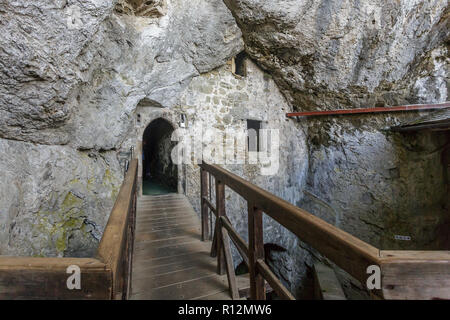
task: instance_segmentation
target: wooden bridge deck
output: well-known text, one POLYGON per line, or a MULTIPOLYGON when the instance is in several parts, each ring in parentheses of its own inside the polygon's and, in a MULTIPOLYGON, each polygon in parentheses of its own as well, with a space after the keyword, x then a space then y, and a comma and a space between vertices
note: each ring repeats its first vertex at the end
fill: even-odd
POLYGON ((133 260, 131 299, 231 299, 226 275, 217 275, 217 262, 215 258, 210 257, 211 241, 201 242, 200 220, 185 196, 178 194, 170 194, 158 196, 143 196, 138 199, 133 260))

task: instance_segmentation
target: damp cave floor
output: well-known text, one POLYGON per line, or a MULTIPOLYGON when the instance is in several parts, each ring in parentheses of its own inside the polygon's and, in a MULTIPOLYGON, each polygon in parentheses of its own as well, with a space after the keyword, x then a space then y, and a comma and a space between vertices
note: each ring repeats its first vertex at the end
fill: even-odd
POLYGON ((150 180, 147 179, 143 180, 143 195, 164 195, 174 193, 176 193, 176 190, 174 190, 166 186, 159 181, 155 180, 150 180))

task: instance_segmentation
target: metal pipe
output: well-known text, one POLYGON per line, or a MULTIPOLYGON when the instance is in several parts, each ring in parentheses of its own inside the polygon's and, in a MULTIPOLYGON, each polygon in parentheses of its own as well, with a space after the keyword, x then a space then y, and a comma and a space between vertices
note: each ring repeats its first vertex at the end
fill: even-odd
POLYGON ((446 103, 431 104, 409 105, 390 107, 359 108, 357 109, 347 109, 324 111, 317 111, 295 112, 286 114, 287 117, 316 116, 334 115, 351 114, 377 113, 388 112, 408 111, 423 110, 427 110, 444 109, 450 107, 450 102, 444 102, 446 103))

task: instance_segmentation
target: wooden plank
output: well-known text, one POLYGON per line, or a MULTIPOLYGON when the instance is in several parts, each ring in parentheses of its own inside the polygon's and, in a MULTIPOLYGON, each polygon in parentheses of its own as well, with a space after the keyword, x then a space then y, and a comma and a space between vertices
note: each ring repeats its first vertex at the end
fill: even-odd
POLYGON ((0 271, 11 270, 24 269, 26 268, 30 270, 61 270, 65 271, 68 266, 73 265, 78 265, 81 269, 100 270, 107 270, 106 264, 101 261, 97 259, 91 258, 57 258, 49 257, 45 258, 41 257, 27 257, 5 256, 0 256, 0 271))
MULTIPOLYGON (((208 250, 195 251, 188 252, 178 255, 161 257, 153 259, 149 259, 147 260, 143 259, 140 261, 136 261, 134 268, 136 272, 140 272, 143 270, 152 269, 156 269, 176 263, 181 263, 186 260, 186 261, 197 260, 202 260, 205 255, 207 256, 208 250)), ((203 261, 208 261, 207 259, 203 261)))
POLYGON ((450 261, 450 251, 421 251, 401 250, 403 251, 395 250, 397 251, 389 250, 380 250, 380 256, 383 262, 390 260, 398 260, 396 259, 405 260, 421 260, 446 261, 450 261))
POLYGON ((137 280, 143 278, 147 278, 151 276, 156 276, 173 272, 189 270, 193 268, 202 269, 206 268, 208 266, 211 268, 215 269, 215 259, 211 259, 209 256, 198 253, 194 253, 189 255, 183 255, 180 259, 180 257, 174 262, 166 264, 158 265, 153 265, 146 263, 135 266, 133 270, 134 277, 133 278, 137 280))
POLYGON ((336 276, 334 271, 331 267, 319 262, 315 262, 313 268, 315 284, 315 291, 316 299, 323 300, 346 300, 346 298, 339 281, 336 276))
POLYGON ((138 207, 154 206, 156 205, 163 206, 169 203, 172 205, 175 204, 183 204, 187 202, 187 200, 181 196, 181 197, 174 198, 176 197, 168 197, 158 200, 144 200, 140 198, 138 203, 138 207))
POLYGON ((184 225, 184 224, 176 226, 166 226, 162 228, 156 228, 156 230, 149 230, 152 229, 150 225, 147 229, 143 229, 138 233, 141 234, 150 235, 154 233, 166 232, 173 231, 185 231, 187 230, 188 232, 194 228, 195 229, 200 231, 200 227, 198 223, 196 224, 190 224, 184 225))
POLYGON ((133 287, 133 294, 135 294, 147 291, 151 289, 155 289, 164 287, 185 282, 203 278, 203 277, 214 274, 215 270, 214 264, 210 264, 205 266, 200 267, 194 266, 188 269, 185 269, 173 272, 145 277, 138 277, 139 281, 136 281, 133 287))
POLYGON ((244 261, 247 266, 249 265, 248 259, 249 255, 249 249, 243 238, 240 236, 232 226, 228 218, 226 217, 221 217, 221 221, 222 225, 226 228, 233 242, 238 250, 244 261))
POLYGON ((228 300, 230 299, 230 295, 229 291, 222 291, 220 292, 204 296, 197 297, 194 299, 191 300, 228 300))
POLYGON ((18 257, 0 257, 0 300, 21 299, 111 299, 111 272, 104 263, 96 259, 80 258, 40 258, 18 257), (68 290, 67 285, 67 280, 70 275, 66 272, 68 267, 72 265, 76 265, 80 267, 81 274, 80 278, 81 282, 81 289, 68 290))
POLYGON ((174 211, 174 212, 182 210, 186 210, 190 208, 187 208, 185 203, 179 203, 181 204, 173 205, 165 205, 167 206, 161 205, 156 206, 152 205, 138 205, 137 208, 139 211, 146 215, 151 214, 164 213, 174 211))
POLYGON ((193 214, 184 212, 180 212, 182 213, 171 213, 163 214, 152 216, 142 216, 137 219, 137 224, 149 222, 166 221, 170 221, 176 219, 181 219, 189 217, 195 217, 193 214))
POLYGON ((196 252, 200 252, 206 249, 203 243, 200 243, 197 239, 197 241, 181 244, 159 248, 148 247, 148 248, 136 251, 135 250, 134 257, 136 262, 144 259, 146 260, 163 257, 179 255, 185 253, 196 252))
POLYGON ((208 194, 208 180, 207 173, 205 170, 201 169, 201 202, 201 212, 202 234, 202 241, 206 241, 209 236, 208 210, 205 200, 208 194))
POLYGON ((222 239, 222 245, 227 274, 228 283, 230 291, 230 294, 233 300, 239 299, 239 294, 236 281, 236 277, 234 268, 234 264, 232 258, 229 241, 228 233, 226 229, 222 227, 221 233, 222 239))
POLYGON ((196 227, 185 228, 185 229, 180 228, 170 229, 171 230, 156 231, 151 233, 143 234, 137 234, 135 239, 138 241, 155 240, 160 240, 184 236, 189 235, 187 234, 198 235, 200 238, 200 226, 196 226, 196 227))
POLYGON ((450 260, 416 260, 412 259, 398 260, 389 260, 389 258, 381 263, 381 274, 382 294, 385 299, 412 299, 417 300, 440 299, 450 299, 450 260))
POLYGON ((298 238, 312 246, 322 254, 327 257, 350 274, 363 283, 367 281, 367 275, 366 270, 369 265, 379 265, 379 250, 338 228, 268 192, 258 187, 230 172, 218 166, 202 163, 200 166, 209 172, 243 197, 254 204, 272 218, 299 237, 298 238))
POLYGON ((290 292, 281 282, 276 276, 270 269, 264 261, 265 260, 258 259, 256 262, 256 266, 258 270, 266 281, 268 282, 273 289, 282 299, 291 300, 295 300, 295 298, 290 292))
POLYGON ((217 231, 219 227, 219 220, 216 219, 216 223, 215 224, 212 243, 211 248, 211 254, 210 252, 211 257, 217 257, 217 236, 218 232, 217 231))
POLYGON ((197 217, 191 216, 184 216, 174 219, 166 219, 150 221, 142 221, 139 223, 137 227, 141 228, 142 227, 160 227, 175 226, 188 223, 196 224, 200 223, 197 217))
MULTIPOLYGON (((225 274, 225 268, 226 270, 224 255, 222 248, 223 245, 222 240, 222 229, 220 226, 220 220, 217 221, 217 227, 215 231, 216 233, 216 241, 217 263, 217 274, 221 275, 225 274)), ((222 216, 226 216, 225 209, 225 185, 221 181, 216 179, 216 197, 217 215, 218 219, 222 216)))
POLYGON ((136 241, 135 244, 135 251, 139 251, 139 250, 151 247, 154 248, 166 247, 167 246, 185 243, 194 241, 198 241, 198 237, 187 235, 188 236, 184 236, 176 238, 167 239, 152 241, 136 241))
POLYGON ((171 300, 177 300, 194 299, 202 296, 209 295, 225 291, 227 290, 227 281, 225 276, 215 275, 209 275, 209 276, 191 281, 188 281, 172 285, 156 289, 152 289, 145 292, 134 294, 132 295, 132 299, 148 299, 171 300))
POLYGON ((263 231, 262 211, 255 207, 254 203, 248 202, 248 222, 249 244, 249 260, 250 284, 251 300, 265 300, 265 295, 264 278, 257 268, 257 260, 259 259, 264 260, 263 231))
POLYGON ((194 221, 190 220, 192 221, 183 221, 176 223, 168 223, 157 225, 156 226, 151 224, 142 224, 137 227, 138 232, 144 232, 144 233, 148 232, 152 232, 165 230, 172 229, 190 227, 194 227, 198 225, 198 220, 194 221))

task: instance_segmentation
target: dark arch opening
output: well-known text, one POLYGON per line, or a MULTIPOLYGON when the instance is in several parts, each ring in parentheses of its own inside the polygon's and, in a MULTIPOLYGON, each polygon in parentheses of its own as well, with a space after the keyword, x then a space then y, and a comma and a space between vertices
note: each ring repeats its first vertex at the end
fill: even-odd
POLYGON ((143 136, 143 145, 142 156, 143 170, 142 174, 143 180, 143 194, 150 195, 171 193, 177 191, 178 175, 177 165, 172 162, 171 155, 172 149, 176 146, 176 141, 171 141, 171 137, 174 130, 173 126, 166 120, 159 118, 150 123, 145 130, 143 136))

